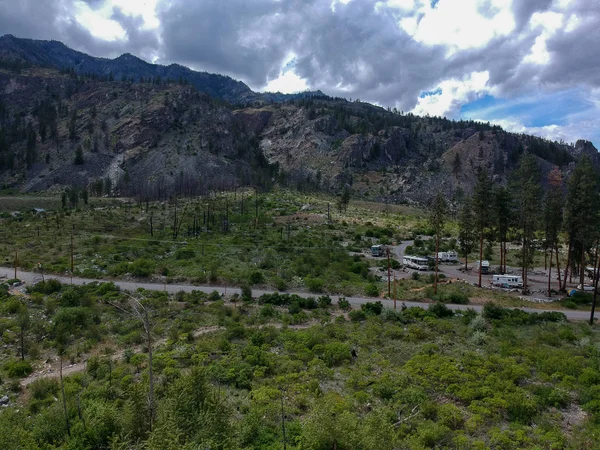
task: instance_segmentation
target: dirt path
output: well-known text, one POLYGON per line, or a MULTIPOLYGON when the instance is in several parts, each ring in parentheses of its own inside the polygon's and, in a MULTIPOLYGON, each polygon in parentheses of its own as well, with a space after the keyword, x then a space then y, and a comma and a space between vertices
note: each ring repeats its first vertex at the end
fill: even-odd
MULTIPOLYGON (((43 378, 59 378, 60 374, 60 362, 53 359, 51 363, 45 363, 42 369, 34 372, 27 377, 22 379, 20 382, 21 387, 24 388, 36 381, 43 378)), ((88 355, 88 358, 78 363, 63 365, 63 377, 85 371, 87 360, 94 355, 88 355)), ((225 329, 224 327, 214 326, 210 326, 197 329, 193 332, 193 336, 196 337, 225 329)), ((119 350, 113 354, 105 356, 112 361, 117 361, 123 359, 126 350, 119 350)), ((166 344, 167 338, 161 338, 154 343, 156 349, 166 344)), ((141 345, 130 348, 135 353, 141 352, 143 348, 141 345)))

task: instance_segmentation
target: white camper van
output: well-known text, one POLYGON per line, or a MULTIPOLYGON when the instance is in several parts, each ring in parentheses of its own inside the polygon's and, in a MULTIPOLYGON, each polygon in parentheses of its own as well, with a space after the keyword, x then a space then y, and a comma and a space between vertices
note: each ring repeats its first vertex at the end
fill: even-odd
POLYGON ((492 286, 507 288, 523 288, 523 280, 521 276, 509 275, 493 275, 492 286))

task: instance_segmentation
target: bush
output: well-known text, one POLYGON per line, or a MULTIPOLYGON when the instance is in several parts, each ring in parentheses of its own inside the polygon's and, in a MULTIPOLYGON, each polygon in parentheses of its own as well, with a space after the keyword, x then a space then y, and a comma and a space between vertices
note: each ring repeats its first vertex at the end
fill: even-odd
POLYGON ((28 389, 30 392, 33 399, 39 400, 43 400, 50 396, 56 396, 58 392, 59 385, 56 379, 48 378, 42 378, 35 381, 29 385, 28 389))
POLYGON ((365 291, 366 296, 377 297, 379 296, 379 291, 378 287, 374 284, 370 284, 366 286, 365 291))
POLYGON ((321 279, 313 277, 307 276, 304 281, 306 286, 310 292, 313 292, 318 293, 323 292, 324 283, 321 279))
POLYGON ((434 315, 439 318, 451 317, 454 314, 453 311, 444 304, 439 302, 438 302, 428 307, 428 312, 434 315))
POLYGON ((593 294, 586 292, 580 291, 576 291, 573 295, 569 297, 569 300, 578 305, 589 305, 592 303, 593 299, 593 294))
POLYGON ((249 277, 249 281, 251 285, 262 284, 264 283, 264 277, 262 272, 259 271, 255 271, 251 273, 249 277))
POLYGON ((365 314, 374 315, 380 315, 383 310, 383 307, 382 302, 378 301, 376 302, 368 302, 364 304, 361 305, 361 310, 365 312, 365 314))
POLYGON ((240 288, 241 288, 241 294, 242 300, 248 302, 252 301, 252 292, 251 287, 247 284, 242 284, 240 288))
POLYGON ((178 260, 186 260, 191 259, 195 257, 195 253, 194 250, 187 248, 180 248, 182 249, 178 249, 175 253, 175 259, 178 260))
POLYGON ((52 279, 48 280, 42 281, 34 285, 29 287, 28 290, 31 293, 36 293, 34 292, 41 293, 47 295, 61 291, 62 285, 58 280, 52 279))
POLYGON ((366 319, 366 313, 362 309, 360 310, 353 310, 349 312, 349 317, 351 321, 356 322, 362 321, 366 319))
POLYGON ((342 310, 346 311, 350 309, 351 307, 350 302, 344 298, 340 297, 338 300, 338 307, 342 310))
POLYGON ((415 281, 419 281, 421 279, 421 275, 417 272, 412 272, 411 277, 411 279, 415 281))
POLYGON ((210 301, 216 301, 221 300, 221 296, 216 290, 214 291, 213 291, 209 294, 208 299, 210 301))
POLYGON ((5 364, 4 368, 6 372, 9 377, 16 377, 20 378, 25 377, 32 373, 33 369, 30 363, 26 361, 10 361, 5 364))
POLYGON ((323 296, 320 296, 317 301, 319 309, 320 308, 328 308, 330 305, 331 307, 332 302, 331 298, 327 295, 323 296))

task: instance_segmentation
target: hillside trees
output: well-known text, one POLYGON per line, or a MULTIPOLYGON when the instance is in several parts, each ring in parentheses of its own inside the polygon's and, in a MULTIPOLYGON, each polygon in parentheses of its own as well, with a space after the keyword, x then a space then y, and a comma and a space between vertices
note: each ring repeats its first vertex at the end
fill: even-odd
POLYGON ((521 159, 519 166, 514 176, 513 185, 517 194, 516 211, 518 219, 517 224, 521 234, 522 243, 521 254, 521 260, 523 283, 523 292, 527 292, 527 278, 528 268, 532 265, 533 261, 534 250, 532 245, 539 222, 540 214, 539 215, 542 193, 541 184, 540 186, 541 176, 536 158, 532 155, 528 154, 521 159))
POLYGON ((583 289, 584 279, 585 253, 592 245, 597 236, 597 224, 600 202, 599 203, 597 180, 591 160, 587 156, 583 156, 577 164, 568 182, 565 209, 565 228, 569 237, 568 254, 563 283, 561 290, 565 291, 567 274, 570 264, 574 265, 574 258, 578 257, 581 263, 580 272, 580 282, 583 289))

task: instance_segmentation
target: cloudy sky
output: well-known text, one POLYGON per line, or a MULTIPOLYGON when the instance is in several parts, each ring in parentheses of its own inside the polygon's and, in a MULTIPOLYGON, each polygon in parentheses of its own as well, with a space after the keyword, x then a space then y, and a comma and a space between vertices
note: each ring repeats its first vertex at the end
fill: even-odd
POLYGON ((600 147, 600 0, 161 0, 0 0, 0 34, 10 33, 20 37, 61 40, 69 46, 96 56, 114 57, 128 51, 147 60, 165 64, 176 62, 195 69, 227 74, 248 84, 252 89, 288 92, 322 89, 326 94, 368 101, 407 112, 491 121, 511 131, 530 133, 568 142, 584 137, 600 147))

